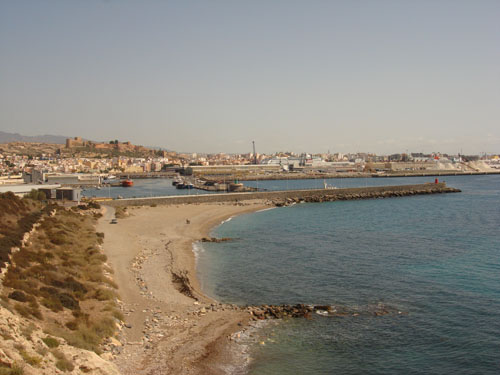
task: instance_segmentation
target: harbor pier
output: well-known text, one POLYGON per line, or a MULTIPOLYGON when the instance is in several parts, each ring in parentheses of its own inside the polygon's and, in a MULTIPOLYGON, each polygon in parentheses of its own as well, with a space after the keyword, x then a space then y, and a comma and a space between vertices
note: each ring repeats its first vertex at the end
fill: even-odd
POLYGON ((432 183, 408 185, 386 186, 331 189, 311 189, 256 192, 241 192, 214 194, 186 195, 178 196, 148 197, 138 198, 118 199, 107 201, 106 205, 117 207, 120 206, 132 206, 182 204, 211 203, 224 202, 235 203, 258 199, 269 200, 277 206, 286 205, 290 203, 307 202, 321 202, 341 200, 350 200, 395 197, 430 194, 436 194, 460 192, 460 190, 448 186, 443 182, 439 183, 432 183))

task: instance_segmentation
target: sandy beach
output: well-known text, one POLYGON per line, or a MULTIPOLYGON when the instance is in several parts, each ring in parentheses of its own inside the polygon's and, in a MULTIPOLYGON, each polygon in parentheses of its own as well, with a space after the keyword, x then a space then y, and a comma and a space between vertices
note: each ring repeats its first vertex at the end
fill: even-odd
POLYGON ((125 318, 125 325, 121 330, 118 342, 114 342, 109 357, 119 368, 123 375, 142 374, 221 374, 234 365, 235 358, 231 354, 229 336, 245 327, 251 315, 240 310, 213 300, 203 294, 196 276, 195 257, 192 248, 192 243, 208 236, 211 229, 230 217, 267 208, 263 201, 252 201, 237 205, 221 203, 129 208, 130 215, 114 224, 109 224, 114 215, 114 208, 105 207, 104 216, 100 219, 97 230, 105 233, 104 250, 114 271, 113 277, 119 288, 120 302, 125 318))

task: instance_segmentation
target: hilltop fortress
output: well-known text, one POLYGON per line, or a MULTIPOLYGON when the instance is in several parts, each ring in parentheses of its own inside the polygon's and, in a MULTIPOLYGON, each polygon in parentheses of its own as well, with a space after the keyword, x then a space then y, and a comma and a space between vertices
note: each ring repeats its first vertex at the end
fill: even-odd
POLYGON ((97 142, 84 140, 80 137, 75 137, 66 139, 66 149, 86 147, 95 150, 116 150, 120 152, 127 152, 154 153, 155 150, 142 146, 135 145, 130 142, 119 142, 118 140, 110 141, 109 143, 101 142, 97 142))

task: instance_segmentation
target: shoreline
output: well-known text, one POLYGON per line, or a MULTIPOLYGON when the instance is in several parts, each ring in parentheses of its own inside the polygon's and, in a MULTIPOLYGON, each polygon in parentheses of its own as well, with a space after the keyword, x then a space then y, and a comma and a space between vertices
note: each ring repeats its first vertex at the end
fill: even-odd
POLYGON ((109 262, 115 272, 114 279, 119 286, 120 304, 125 317, 125 324, 112 348, 110 358, 124 375, 162 373, 191 374, 226 374, 225 368, 232 368, 235 358, 230 355, 235 350, 228 350, 231 336, 249 325, 251 314, 236 307, 220 303, 204 294, 197 276, 196 257, 193 248, 194 243, 209 235, 214 228, 233 217, 270 208, 262 199, 238 204, 230 203, 210 203, 170 206, 129 208, 130 216, 113 225, 108 224, 114 216, 114 209, 106 206, 104 216, 99 221, 98 230, 105 233, 103 248, 109 262))

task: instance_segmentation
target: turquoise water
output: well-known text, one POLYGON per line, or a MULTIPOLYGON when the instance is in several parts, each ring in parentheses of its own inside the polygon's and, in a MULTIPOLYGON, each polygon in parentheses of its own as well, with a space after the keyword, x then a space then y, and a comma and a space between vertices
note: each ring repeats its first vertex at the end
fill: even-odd
MULTIPOLYGON (((263 330, 261 336, 266 345, 255 345, 252 351, 252 363, 248 371, 254 374, 500 374, 500 184, 500 176, 461 176, 445 178, 449 185, 462 189, 463 193, 439 195, 295 205, 236 217, 215 229, 214 235, 237 238, 232 243, 204 244, 198 260, 198 268, 204 290, 222 301, 243 304, 307 303, 341 305, 365 312, 380 302, 409 315, 329 317, 316 316, 311 320, 290 320, 263 330)), ((371 179, 392 184, 417 182, 413 179, 371 179)))

